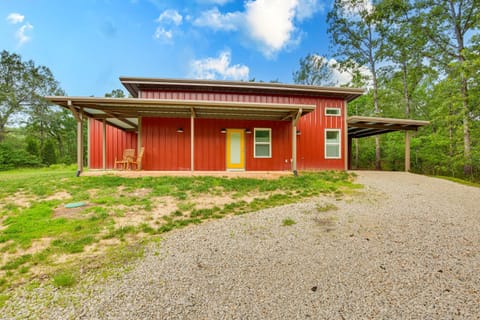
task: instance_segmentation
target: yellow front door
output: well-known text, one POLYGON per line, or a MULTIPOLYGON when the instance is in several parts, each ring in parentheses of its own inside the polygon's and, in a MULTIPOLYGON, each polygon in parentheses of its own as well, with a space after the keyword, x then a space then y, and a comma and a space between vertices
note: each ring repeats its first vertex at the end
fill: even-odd
POLYGON ((227 169, 238 169, 242 170, 245 169, 245 154, 244 129, 227 129, 227 169))

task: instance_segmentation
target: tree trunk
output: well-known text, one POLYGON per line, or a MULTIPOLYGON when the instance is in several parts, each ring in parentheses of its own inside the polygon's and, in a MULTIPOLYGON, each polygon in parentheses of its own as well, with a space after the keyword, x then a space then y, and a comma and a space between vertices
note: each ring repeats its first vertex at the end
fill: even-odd
POLYGON ((464 51, 464 30, 462 30, 462 13, 461 8, 456 12, 454 1, 449 1, 450 8, 450 15, 453 19, 455 35, 457 43, 457 55, 459 64, 460 76, 460 89, 462 100, 463 140, 464 140, 464 176, 472 176, 472 158, 471 151, 470 128, 468 96, 468 84, 464 74, 463 67, 465 62, 464 51))
POLYGON ((463 122, 463 129, 464 151, 464 176, 471 176, 473 172, 472 169, 471 141, 470 139, 469 116, 468 98, 467 91, 467 84, 462 74, 462 88, 463 122))
MULTIPOLYGON (((374 112, 375 116, 379 115, 380 111, 378 103, 378 85, 376 73, 376 66, 374 56, 370 46, 369 57, 372 75, 373 85, 374 112)), ((380 138, 377 134, 375 137, 375 170, 381 170, 381 157, 380 142, 380 138)), ((372 34, 371 26, 370 25, 369 32, 370 41, 371 40, 372 34)))

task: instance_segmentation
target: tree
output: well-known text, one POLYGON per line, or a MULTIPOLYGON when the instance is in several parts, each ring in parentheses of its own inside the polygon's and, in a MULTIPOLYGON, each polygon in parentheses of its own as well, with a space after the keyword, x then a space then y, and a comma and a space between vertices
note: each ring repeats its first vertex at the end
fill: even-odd
MULTIPOLYGON (((399 78, 401 85, 400 90, 403 100, 404 117, 410 118, 412 114, 413 102, 413 98, 423 79, 428 72, 423 62, 423 49, 427 41, 418 25, 418 18, 415 17, 415 7, 409 0, 383 0, 378 4, 376 13, 378 21, 378 29, 385 42, 381 50, 381 56, 384 60, 392 63, 393 67, 389 76, 394 81, 399 78)), ((396 86, 389 86, 392 90, 396 86)))
POLYGON ((333 79, 333 73, 331 65, 327 59, 317 54, 309 54, 305 57, 300 59, 300 68, 293 73, 293 77, 294 83, 308 85, 329 86, 333 86, 337 84, 333 79))
POLYGON ((471 125, 473 106, 472 108, 469 93, 469 75, 465 70, 465 65, 469 63, 469 56, 465 54, 470 50, 467 38, 469 32, 472 32, 479 29, 480 4, 480 0, 443 0, 439 1, 427 0, 420 0, 416 3, 421 26, 429 41, 425 53, 432 63, 435 66, 457 84, 457 89, 460 94, 460 99, 459 103, 461 106, 459 114, 461 118, 463 129, 463 144, 464 174, 468 176, 472 175, 472 160, 471 125))
POLYGON ((126 97, 124 91, 121 89, 115 89, 110 92, 111 93, 107 93, 106 92, 105 97, 120 98, 124 98, 126 97))
POLYGON ((59 90, 57 82, 48 68, 43 66, 36 66, 32 60, 24 62, 19 55, 10 53, 5 50, 1 52, 0 65, 0 142, 3 141, 6 131, 6 126, 15 121, 15 117, 23 113, 29 108, 35 108, 45 104, 43 96, 57 94, 59 90))
MULTIPOLYGON (((379 105, 378 90, 378 64, 381 60, 380 50, 382 46, 382 38, 379 36, 376 23, 375 8, 368 0, 335 0, 332 9, 327 16, 327 21, 329 25, 328 31, 335 46, 336 50, 335 55, 341 66, 351 69, 355 69, 359 66, 367 66, 370 72, 373 96, 373 115, 378 116, 381 112, 379 105)), ((375 169, 381 169, 380 138, 376 136, 375 169)))

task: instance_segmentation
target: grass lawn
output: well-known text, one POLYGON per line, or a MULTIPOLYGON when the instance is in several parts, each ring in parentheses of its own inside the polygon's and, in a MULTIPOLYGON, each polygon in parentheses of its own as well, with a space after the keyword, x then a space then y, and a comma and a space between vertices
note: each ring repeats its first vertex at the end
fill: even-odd
POLYGON ((143 243, 159 239, 161 234, 171 230, 234 214, 241 214, 290 203, 322 194, 330 194, 339 198, 348 190, 358 187, 347 173, 326 171, 313 173, 301 173, 299 177, 287 176, 272 180, 244 178, 197 177, 156 177, 124 178, 111 175, 91 177, 75 177, 75 169, 70 168, 0 171, 0 306, 8 297, 9 288, 19 285, 28 285, 46 280, 59 287, 71 286, 81 280, 81 273, 86 270, 99 269, 106 265, 119 264, 142 255, 143 243), (65 205, 83 201, 83 206, 66 209, 65 205))

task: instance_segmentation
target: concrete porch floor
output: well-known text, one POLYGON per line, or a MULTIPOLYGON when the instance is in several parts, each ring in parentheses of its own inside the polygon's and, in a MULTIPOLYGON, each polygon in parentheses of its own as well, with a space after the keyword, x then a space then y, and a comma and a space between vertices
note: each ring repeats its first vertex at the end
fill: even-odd
POLYGON ((229 178, 244 178, 267 179, 277 179, 282 176, 289 176, 294 174, 290 171, 192 171, 146 171, 142 170, 138 171, 134 170, 87 170, 82 172, 81 176, 94 176, 111 175, 130 178, 147 177, 173 176, 182 177, 207 176, 229 178))

